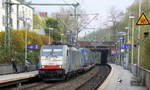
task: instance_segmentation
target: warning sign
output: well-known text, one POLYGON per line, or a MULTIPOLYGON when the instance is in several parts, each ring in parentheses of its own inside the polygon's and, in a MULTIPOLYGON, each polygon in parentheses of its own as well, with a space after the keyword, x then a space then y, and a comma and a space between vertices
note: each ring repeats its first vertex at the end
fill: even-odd
POLYGON ((136 24, 137 25, 150 25, 150 24, 147 18, 143 12, 136 24))

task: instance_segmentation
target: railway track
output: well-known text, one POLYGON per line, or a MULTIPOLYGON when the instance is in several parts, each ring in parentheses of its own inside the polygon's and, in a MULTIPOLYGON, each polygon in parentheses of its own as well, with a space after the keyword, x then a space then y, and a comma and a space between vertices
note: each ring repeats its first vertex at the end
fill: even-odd
POLYGON ((111 67, 107 66, 103 66, 105 67, 100 67, 99 72, 98 72, 90 79, 85 83, 81 85, 81 86, 76 89, 77 90, 95 90, 102 84, 109 74, 111 69, 111 67))
POLYGON ((94 90, 103 83, 103 82, 107 77, 110 71, 110 67, 109 66, 105 66, 99 65, 101 66, 96 66, 92 69, 85 73, 76 77, 70 79, 66 81, 56 82, 52 82, 46 83, 41 81, 37 82, 30 83, 21 85, 20 86, 11 88, 3 89, 1 90, 94 90))

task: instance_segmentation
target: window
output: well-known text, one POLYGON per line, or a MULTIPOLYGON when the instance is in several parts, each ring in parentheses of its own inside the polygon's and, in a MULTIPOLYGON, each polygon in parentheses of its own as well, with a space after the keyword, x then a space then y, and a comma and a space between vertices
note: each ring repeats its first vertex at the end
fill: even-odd
POLYGON ((43 49, 42 54, 42 56, 51 56, 52 54, 52 49, 43 49))
POLYGON ((3 14, 2 18, 2 20, 3 18, 2 23, 4 27, 6 22, 5 21, 5 16, 3 14))
POLYGON ((42 56, 63 56, 63 54, 62 49, 52 49, 54 50, 50 49, 43 49, 42 54, 42 56))
POLYGON ((2 8, 5 8, 5 4, 6 0, 2 0, 2 8))
POLYGON ((63 56, 62 49, 54 49, 53 51, 53 55, 56 56, 63 56))
POLYGON ((149 32, 144 32, 144 38, 148 37, 149 36, 149 32))
POLYGON ((11 12, 14 12, 13 6, 11 9, 11 12))

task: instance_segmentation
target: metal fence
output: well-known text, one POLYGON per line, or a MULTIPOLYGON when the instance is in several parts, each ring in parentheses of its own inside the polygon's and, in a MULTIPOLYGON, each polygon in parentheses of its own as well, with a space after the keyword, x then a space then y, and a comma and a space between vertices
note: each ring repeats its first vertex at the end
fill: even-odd
POLYGON ((113 62, 109 60, 111 62, 109 63, 114 63, 118 65, 122 66, 126 69, 130 71, 136 78, 138 83, 140 84, 138 85, 145 85, 148 89, 149 90, 150 90, 150 70, 147 70, 141 67, 139 67, 135 64, 131 65, 132 64, 128 64, 126 68, 126 64, 125 66, 124 63, 117 60, 114 60, 113 62))
POLYGON ((123 66, 124 68, 128 70, 136 77, 136 82, 139 83, 135 85, 145 85, 148 89, 149 90, 150 90, 150 70, 147 70, 141 67, 139 67, 135 64, 131 65, 130 63, 126 68, 123 62, 114 62, 115 64, 123 66))
MULTIPOLYGON (((38 64, 30 64, 29 67, 26 67, 25 64, 17 64, 17 69, 18 73, 29 71, 33 71, 38 69, 38 64)), ((16 72, 14 70, 12 64, 0 64, 0 72, 1 76, 3 74, 11 74, 16 72)))
POLYGON ((138 81, 140 85, 145 85, 148 89, 149 90, 150 90, 150 70, 147 70, 141 67, 138 67, 138 66, 134 64, 135 65, 129 65, 129 69, 133 74, 134 75, 137 77, 137 83, 138 81))

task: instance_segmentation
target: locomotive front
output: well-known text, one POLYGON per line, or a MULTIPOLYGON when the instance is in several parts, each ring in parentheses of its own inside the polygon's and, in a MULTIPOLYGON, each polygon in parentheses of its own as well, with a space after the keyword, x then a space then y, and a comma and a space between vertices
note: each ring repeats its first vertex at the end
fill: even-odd
POLYGON ((64 76, 65 72, 63 68, 64 59, 63 56, 64 56, 63 53, 63 45, 45 45, 47 46, 43 46, 41 49, 40 58, 40 64, 39 73, 40 77, 44 80, 57 80, 64 79, 64 76))

